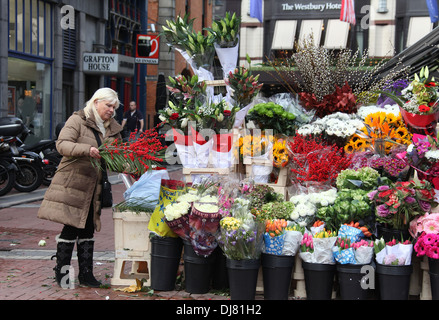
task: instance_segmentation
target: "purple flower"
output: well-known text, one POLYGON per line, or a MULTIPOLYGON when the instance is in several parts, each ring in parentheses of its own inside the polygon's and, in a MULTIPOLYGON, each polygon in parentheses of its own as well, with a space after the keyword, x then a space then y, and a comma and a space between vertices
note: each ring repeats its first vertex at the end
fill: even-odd
POLYGON ((371 201, 373 200, 375 196, 378 191, 379 190, 374 190, 370 192, 367 194, 367 195, 370 201, 371 201))
POLYGON ((415 202, 415 198, 414 198, 410 196, 409 196, 405 198, 405 202, 411 204, 415 202))
POLYGON ((376 214, 381 217, 387 217, 390 213, 386 205, 384 204, 382 204, 376 207, 376 214))
POLYGON ((419 200, 419 204, 421 208, 424 212, 429 212, 431 208, 431 204, 429 202, 421 200, 419 200))
POLYGON ((378 189, 378 191, 385 191, 390 189, 389 186, 385 185, 381 186, 379 186, 378 189))

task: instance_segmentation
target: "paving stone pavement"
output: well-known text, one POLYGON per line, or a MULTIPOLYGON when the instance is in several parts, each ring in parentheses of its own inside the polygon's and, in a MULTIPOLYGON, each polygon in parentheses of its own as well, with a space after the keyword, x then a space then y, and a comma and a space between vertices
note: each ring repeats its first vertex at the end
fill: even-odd
MULTIPOLYGON (((150 288, 144 287, 142 291, 131 293, 116 291, 129 286, 111 286, 111 280, 114 270, 114 226, 111 208, 102 209, 102 231, 95 233, 94 273, 96 278, 103 283, 103 287, 97 289, 80 287, 75 279, 73 289, 63 289, 57 285, 54 279, 54 270, 55 260, 50 260, 56 251, 55 236, 61 231, 62 225, 37 218, 36 215, 46 188, 41 188, 28 195, 12 191, 7 195, 0 198, 0 300, 163 300, 230 300, 229 296, 211 293, 201 295, 188 293, 183 290, 177 290, 165 292, 151 292, 150 288), (43 247, 38 246, 39 240, 44 240, 47 244, 43 247)), ((123 200, 123 192, 127 189, 121 180, 113 176, 112 178, 114 203, 118 203, 123 200)), ((181 171, 177 168, 169 172, 171 179, 181 179, 181 171)), ((72 266, 77 268, 76 251, 72 257, 72 266)), ((130 263, 126 263, 125 272, 129 272, 131 267, 130 263)))

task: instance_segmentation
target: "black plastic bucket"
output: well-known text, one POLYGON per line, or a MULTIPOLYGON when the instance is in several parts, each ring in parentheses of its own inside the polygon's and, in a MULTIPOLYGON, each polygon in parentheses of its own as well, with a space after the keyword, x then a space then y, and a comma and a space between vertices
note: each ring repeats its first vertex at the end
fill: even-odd
POLYGON ((402 230, 398 229, 387 228, 380 224, 378 224, 377 227, 377 238, 379 238, 383 237, 386 243, 387 242, 393 240, 393 239, 400 240, 404 241, 410 239, 410 234, 408 230, 406 229, 402 230))
POLYGON ((411 265, 396 266, 390 265, 385 265, 377 263, 376 266, 376 271, 378 278, 379 285, 380 295, 381 300, 408 300, 409 296, 410 277, 413 271, 413 266, 411 265))
POLYGON ((151 288, 160 291, 170 291, 175 289, 175 285, 178 269, 180 263, 183 244, 181 238, 161 237, 156 236, 151 238, 151 288))
POLYGON ((334 276, 336 272, 336 264, 331 264, 309 263, 302 261, 302 267, 304 271, 306 292, 308 300, 330 300, 332 296, 332 292, 334 281, 334 276))
POLYGON ((439 300, 439 259, 428 258, 429 266, 430 286, 431 288, 432 300, 439 300))
POLYGON ((184 254, 183 252, 185 283, 185 291, 195 294, 200 294, 207 293, 210 289, 210 284, 212 269, 214 258, 212 255, 206 257, 197 255, 197 254, 193 249, 191 243, 188 241, 184 241, 184 254))
POLYGON ((260 259, 253 259, 235 260, 227 259, 226 264, 228 272, 230 291, 231 300, 254 300, 255 298, 258 275, 258 272, 261 264, 260 259))
POLYGON ((219 290, 229 289, 227 268, 226 265, 226 257, 220 247, 217 247, 212 254, 214 256, 214 260, 213 264, 211 282, 212 280, 212 289, 219 290))
POLYGON ((362 286, 362 280, 366 274, 361 272, 361 270, 364 264, 337 264, 337 272, 339 284, 340 291, 340 295, 342 300, 364 300, 368 298, 368 292, 367 288, 363 289, 362 286))
POLYGON ((263 274, 264 294, 264 300, 288 300, 292 272, 294 264, 295 258, 294 256, 288 256, 276 255, 261 253, 261 261, 263 274))

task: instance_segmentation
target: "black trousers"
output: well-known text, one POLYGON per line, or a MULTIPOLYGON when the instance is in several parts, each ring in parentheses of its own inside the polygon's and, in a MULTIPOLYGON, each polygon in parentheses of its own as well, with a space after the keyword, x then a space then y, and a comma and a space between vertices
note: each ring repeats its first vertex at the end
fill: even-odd
POLYGON ((93 203, 91 203, 86 222, 85 227, 84 229, 74 227, 69 225, 64 225, 60 235, 60 238, 65 240, 88 239, 92 239, 94 234, 94 229, 93 214, 94 216, 93 209, 93 203))

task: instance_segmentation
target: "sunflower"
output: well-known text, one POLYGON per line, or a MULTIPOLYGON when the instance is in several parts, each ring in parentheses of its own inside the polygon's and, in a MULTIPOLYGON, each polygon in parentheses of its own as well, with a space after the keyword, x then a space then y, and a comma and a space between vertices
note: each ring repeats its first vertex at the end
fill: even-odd
POLYGON ((273 163, 275 167, 284 167, 288 162, 288 153, 286 147, 286 141, 282 139, 277 139, 273 146, 273 163))
MULTIPOLYGON (((349 154, 355 152, 356 150, 355 143, 356 142, 352 140, 352 139, 355 139, 353 138, 352 137, 351 141, 347 143, 344 147, 344 151, 349 154)), ((359 138, 360 137, 356 137, 357 141, 359 138)))

